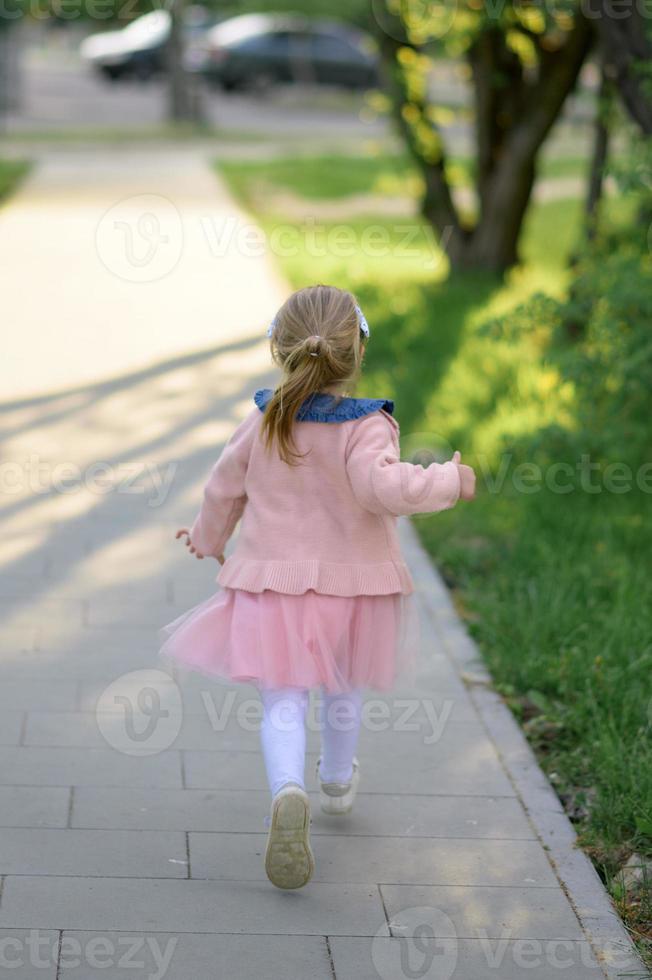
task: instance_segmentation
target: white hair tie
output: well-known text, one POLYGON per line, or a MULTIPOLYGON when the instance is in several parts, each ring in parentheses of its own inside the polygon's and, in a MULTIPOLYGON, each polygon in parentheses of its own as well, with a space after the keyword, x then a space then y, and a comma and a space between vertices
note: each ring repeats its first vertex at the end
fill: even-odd
MULTIPOLYGON (((356 304, 355 309, 358 318, 359 328, 365 337, 369 338, 370 334, 368 323, 360 307, 356 304)), ((267 336, 271 338, 277 325, 277 317, 276 315, 267 328, 267 336)))

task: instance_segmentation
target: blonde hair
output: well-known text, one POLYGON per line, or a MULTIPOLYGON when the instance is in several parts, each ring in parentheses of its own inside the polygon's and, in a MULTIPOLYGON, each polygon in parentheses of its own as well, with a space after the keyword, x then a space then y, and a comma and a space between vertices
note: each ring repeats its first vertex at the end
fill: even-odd
POLYGON ((293 437, 293 425, 297 413, 306 399, 328 387, 349 385, 357 378, 362 358, 361 333, 355 298, 350 292, 326 285, 316 285, 299 290, 289 297, 276 315, 271 342, 272 358, 283 370, 283 377, 266 406, 263 422, 263 437, 268 450, 276 441, 281 458, 290 465, 306 454, 298 453, 293 437))

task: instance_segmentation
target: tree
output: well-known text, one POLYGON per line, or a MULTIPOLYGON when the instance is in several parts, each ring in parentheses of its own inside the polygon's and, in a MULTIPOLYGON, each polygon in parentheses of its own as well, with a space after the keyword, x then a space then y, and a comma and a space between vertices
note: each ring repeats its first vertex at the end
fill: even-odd
POLYGON ((168 117, 174 122, 198 122, 200 113, 198 100, 199 95, 195 79, 191 77, 185 66, 185 49, 184 24, 187 7, 187 0, 169 0, 170 28, 166 54, 169 79, 168 88, 168 117))
POLYGON ((631 3, 625 8, 616 0, 595 0, 591 15, 595 17, 605 53, 606 69, 615 83, 626 109, 645 135, 652 135, 652 33, 649 22, 649 17, 645 17, 638 3, 631 3))
POLYGON ((594 35, 593 26, 574 3, 478 3, 473 0, 456 5, 456 16, 445 32, 445 40, 433 43, 441 29, 441 17, 450 16, 448 4, 427 4, 424 14, 418 0, 379 0, 375 9, 381 29, 377 32, 387 69, 389 88, 395 115, 410 151, 423 176, 425 188, 421 211, 438 234, 453 268, 481 268, 501 273, 518 261, 518 240, 534 183, 538 153, 577 81, 579 72, 590 50, 594 35), (464 216, 453 201, 443 140, 437 121, 437 109, 429 93, 428 78, 432 55, 443 48, 465 55, 473 88, 476 153, 475 186, 479 211, 474 221, 464 216))

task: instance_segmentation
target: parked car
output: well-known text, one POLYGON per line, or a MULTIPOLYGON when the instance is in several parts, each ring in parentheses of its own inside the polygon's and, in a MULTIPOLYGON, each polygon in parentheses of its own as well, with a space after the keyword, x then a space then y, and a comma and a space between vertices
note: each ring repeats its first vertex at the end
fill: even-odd
MULTIPOLYGON (((136 78, 144 80, 166 70, 166 50, 171 28, 171 19, 168 10, 159 9, 139 17, 120 30, 104 32, 89 36, 80 45, 80 56, 105 77, 113 81, 123 78, 136 78)), ((188 48, 192 47, 198 37, 216 23, 214 18, 208 19, 202 8, 189 7, 186 14, 184 29, 188 48)))
POLYGON ((230 18, 209 29, 198 43, 203 50, 203 57, 194 56, 197 67, 210 81, 228 91, 247 88, 262 88, 278 83, 293 83, 332 84, 354 89, 364 89, 377 86, 379 82, 379 60, 375 44, 369 36, 347 25, 333 21, 311 19, 295 15, 261 15, 252 14, 230 18))

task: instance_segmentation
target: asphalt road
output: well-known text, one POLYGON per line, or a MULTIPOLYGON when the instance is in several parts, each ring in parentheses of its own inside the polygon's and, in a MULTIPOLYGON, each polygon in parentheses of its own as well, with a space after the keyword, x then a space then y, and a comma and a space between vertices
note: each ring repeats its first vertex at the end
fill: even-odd
MULTIPOLYGON (((72 52, 26 50, 23 55, 20 74, 19 99, 4 126, 11 133, 79 128, 84 129, 113 128, 127 129, 152 128, 166 123, 167 89, 165 80, 107 82, 79 61, 72 52)), ((200 83, 200 104, 206 123, 235 133, 246 131, 254 135, 269 136, 324 134, 345 137, 378 137, 388 130, 388 122, 372 113, 363 94, 354 94, 334 89, 283 87, 264 93, 227 95, 200 83)))
MULTIPOLYGON (((167 85, 165 79, 111 83, 100 77, 79 59, 76 45, 70 37, 57 44, 56 34, 37 44, 25 43, 17 59, 19 66, 16 103, 4 119, 0 118, 0 130, 12 137, 34 133, 93 132, 110 129, 149 135, 167 123, 167 85)), ((311 140, 351 142, 388 137, 394 131, 390 119, 375 112, 368 95, 324 87, 283 86, 256 93, 225 94, 199 82, 199 100, 204 122, 236 137, 304 140, 308 146, 311 140)), ((590 136, 592 102, 586 91, 569 101, 562 124, 558 124, 547 146, 551 155, 581 152, 590 136)), ((468 94, 444 63, 433 73, 432 84, 443 104, 463 106, 468 94)), ((441 128, 449 149, 459 154, 472 152, 473 136, 469 119, 458 115, 441 128)))

